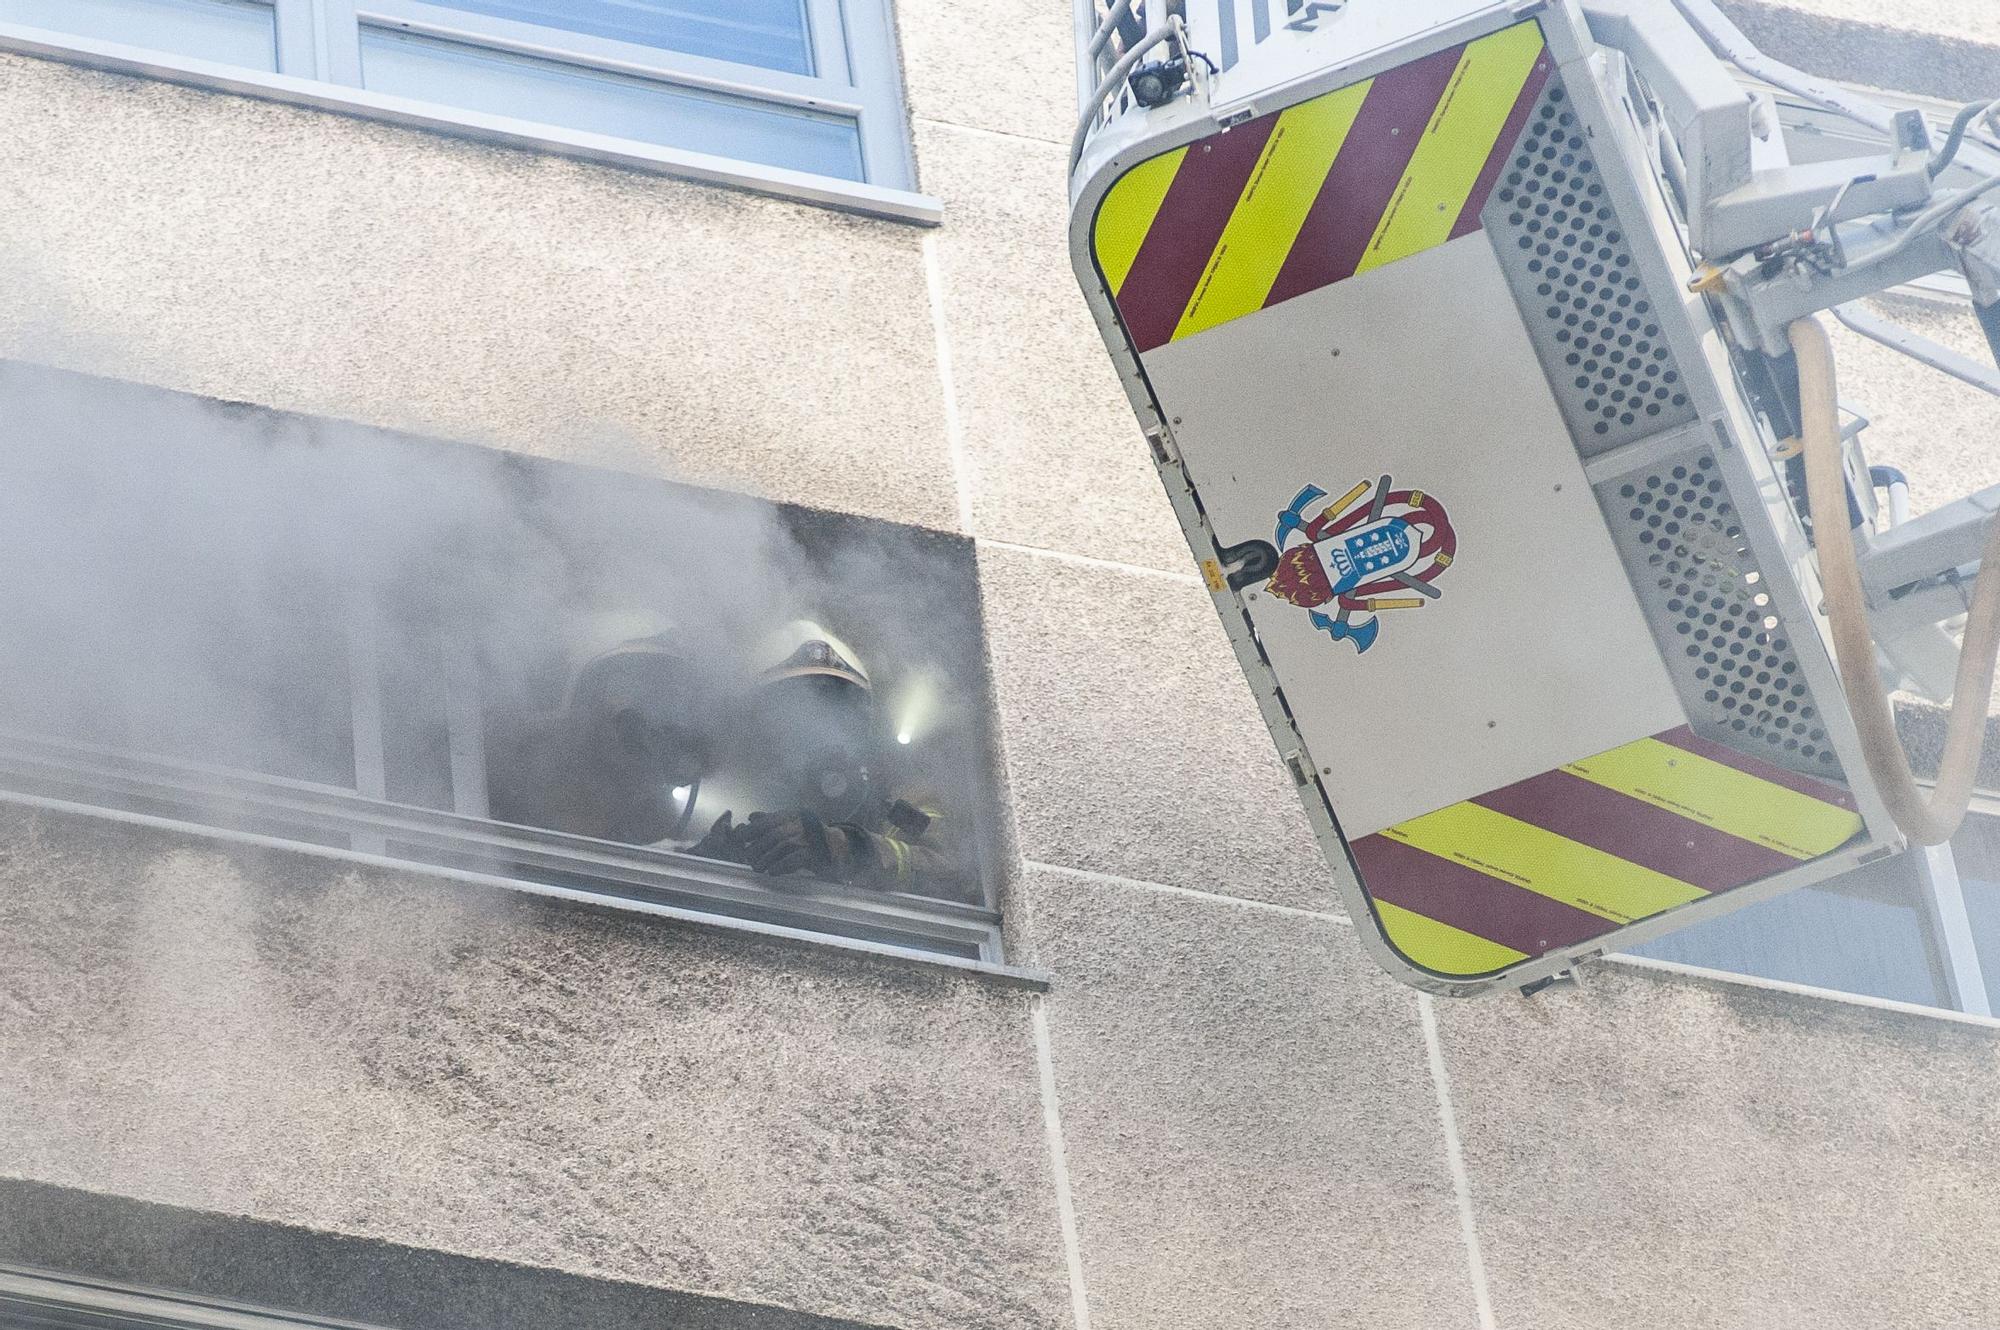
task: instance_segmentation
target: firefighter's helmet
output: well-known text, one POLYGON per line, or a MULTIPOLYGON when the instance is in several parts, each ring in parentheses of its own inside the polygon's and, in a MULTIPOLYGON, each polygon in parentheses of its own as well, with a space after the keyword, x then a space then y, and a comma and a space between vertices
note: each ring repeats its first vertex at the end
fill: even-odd
POLYGON ((661 616, 643 612, 620 612, 593 617, 576 636, 563 705, 565 714, 605 745, 610 755, 623 762, 657 769, 682 784, 708 767, 712 752, 713 686, 674 626, 661 616))
POLYGON ((854 818, 868 805, 871 789, 870 765, 877 742, 872 682, 856 651, 817 622, 800 619, 784 625, 767 639, 758 659, 764 662, 751 710, 764 766, 788 796, 829 822, 854 818))
POLYGON ((842 680, 865 693, 872 692, 872 683, 857 654, 840 639, 815 621, 797 618, 767 637, 758 658, 765 664, 759 682, 769 684, 792 678, 813 677, 842 680))

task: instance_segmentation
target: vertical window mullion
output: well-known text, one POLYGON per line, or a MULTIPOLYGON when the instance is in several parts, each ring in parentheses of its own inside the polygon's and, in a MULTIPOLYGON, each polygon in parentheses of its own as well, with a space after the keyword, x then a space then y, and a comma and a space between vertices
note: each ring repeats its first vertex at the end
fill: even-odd
POLYGON ((359 28, 355 0, 308 0, 314 8, 321 52, 321 72, 318 77, 333 83, 357 87, 362 86, 359 28))
MULTIPOLYGON (((383 725, 383 706, 379 640, 380 620, 372 591, 359 584, 349 590, 346 607, 349 650, 348 671, 352 725, 354 788, 362 797, 377 800, 388 798, 383 725)), ((356 832, 352 838, 352 848, 359 853, 386 854, 386 840, 377 832, 356 832)))
POLYGON ((853 89, 863 107, 861 132, 865 179, 890 188, 916 187, 897 45, 887 0, 813 0, 815 18, 822 3, 840 12, 845 21, 846 47, 850 57, 853 89))
POLYGON ((319 78, 312 0, 275 0, 277 72, 294 77, 319 78))
POLYGON ((855 72, 850 66, 846 27, 843 17, 841 0, 804 0, 815 75, 838 83, 851 84, 855 82, 855 72))
POLYGON ((1983 969, 1970 920, 1952 845, 1928 847, 1912 846, 1909 853, 1920 893, 1922 907, 1945 982, 1947 999, 1960 1011, 1979 1016, 1992 1016, 1983 969))
POLYGON ((483 819, 491 815, 484 734, 484 711, 478 659, 472 642, 460 633, 447 634, 442 643, 442 664, 454 812, 483 819))
POLYGON ((360 86, 359 36, 354 0, 275 0, 278 35, 278 71, 287 75, 352 86, 360 86))

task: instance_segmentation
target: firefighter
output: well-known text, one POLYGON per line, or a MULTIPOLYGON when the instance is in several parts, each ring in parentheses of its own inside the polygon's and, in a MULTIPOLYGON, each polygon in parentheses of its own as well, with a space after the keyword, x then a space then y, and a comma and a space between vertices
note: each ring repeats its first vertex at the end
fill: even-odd
POLYGON ((882 737, 871 680, 852 651, 818 625, 801 619, 775 635, 765 659, 773 661, 754 686, 744 729, 747 762, 773 806, 737 823, 732 812, 723 813, 692 853, 745 864, 765 875, 781 878, 803 875, 876 890, 962 891, 966 872, 950 844, 948 823, 937 801, 915 787, 886 788, 878 760, 882 737))
POLYGON ((500 820, 632 844, 651 844, 681 837, 714 753, 716 691, 677 635, 662 620, 642 615, 601 618, 580 639, 560 709, 495 736, 489 763, 489 791, 493 815, 500 820))

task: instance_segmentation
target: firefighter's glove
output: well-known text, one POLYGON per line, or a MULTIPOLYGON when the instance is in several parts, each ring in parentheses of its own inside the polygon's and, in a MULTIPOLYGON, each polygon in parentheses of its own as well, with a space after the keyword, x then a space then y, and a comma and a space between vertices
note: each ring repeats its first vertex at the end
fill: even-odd
POLYGON ((700 857, 730 862, 745 862, 742 847, 754 823, 735 824, 732 811, 726 811, 720 815, 701 839, 689 848, 688 853, 700 857))
POLYGON ((746 861, 757 872, 775 877, 804 872, 823 878, 841 879, 847 855, 845 834, 838 828, 829 828, 807 810, 772 815, 754 814, 747 825, 742 847, 746 861))

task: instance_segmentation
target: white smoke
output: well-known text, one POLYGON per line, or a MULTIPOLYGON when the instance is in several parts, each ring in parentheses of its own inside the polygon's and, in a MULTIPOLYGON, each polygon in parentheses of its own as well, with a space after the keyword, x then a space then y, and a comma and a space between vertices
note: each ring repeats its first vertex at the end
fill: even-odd
POLYGON ((489 727, 558 706, 578 636, 607 611, 643 612, 666 624, 722 694, 740 693, 763 664, 751 652, 774 626, 797 616, 819 620, 856 649, 877 681, 888 765, 908 761, 970 812, 985 781, 981 648, 970 552, 963 544, 878 522, 806 512, 691 486, 292 416, 20 364, 0 367, 0 729, 352 788, 357 774, 350 686, 357 632, 373 639, 390 800, 450 807, 449 753, 444 728, 444 662, 453 650, 474 662, 489 727), (904 752, 893 741, 921 714, 925 739, 904 752))

